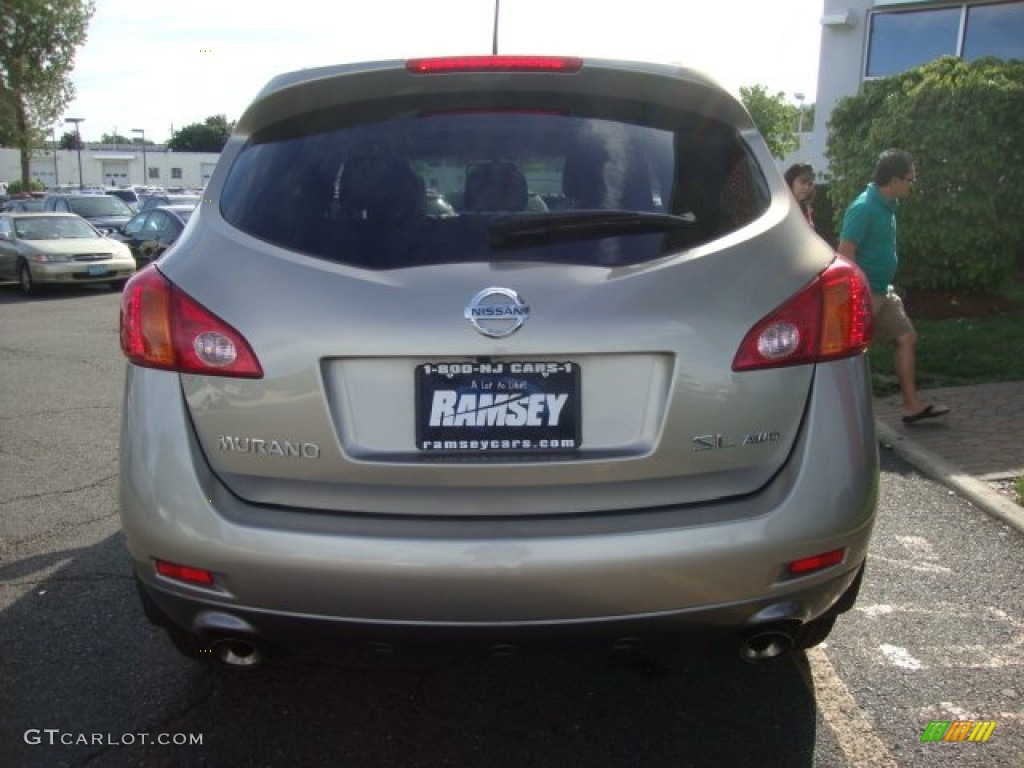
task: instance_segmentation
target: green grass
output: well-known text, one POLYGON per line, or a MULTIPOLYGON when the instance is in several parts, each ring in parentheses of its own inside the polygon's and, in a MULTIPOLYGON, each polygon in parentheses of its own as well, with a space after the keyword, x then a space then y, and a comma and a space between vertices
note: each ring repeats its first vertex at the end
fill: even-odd
MULTIPOLYGON (((1016 309, 981 317, 942 319, 912 318, 919 335, 917 350, 917 380, 919 389, 924 389, 1017 380, 1024 380, 1024 283, 1016 282, 1007 287, 1002 294, 1016 302, 1016 309)), ((886 345, 873 345, 869 352, 875 394, 881 396, 892 394, 898 391, 893 369, 891 348, 886 345)))

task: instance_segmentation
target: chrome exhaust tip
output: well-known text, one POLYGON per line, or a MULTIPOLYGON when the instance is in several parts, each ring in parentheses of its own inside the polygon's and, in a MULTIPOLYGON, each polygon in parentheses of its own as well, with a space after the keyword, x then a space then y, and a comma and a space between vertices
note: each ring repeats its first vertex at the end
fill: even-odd
POLYGON ((764 627, 747 632, 740 643, 740 655, 743 660, 749 663, 759 663, 773 660, 790 652, 794 647, 794 639, 791 633, 783 628, 775 627, 764 627))
POLYGON ((215 658, 223 664, 236 668, 254 668, 263 662, 264 655, 257 645, 248 640, 240 638, 225 638, 214 643, 213 650, 215 658))

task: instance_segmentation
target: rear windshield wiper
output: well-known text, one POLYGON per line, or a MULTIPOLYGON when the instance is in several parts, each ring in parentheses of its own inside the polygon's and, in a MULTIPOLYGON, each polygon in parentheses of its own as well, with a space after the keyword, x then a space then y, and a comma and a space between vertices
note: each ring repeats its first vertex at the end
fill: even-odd
POLYGON ((696 217, 691 213, 678 215, 624 210, 585 210, 581 211, 546 213, 532 213, 502 216, 494 219, 488 224, 489 243, 492 248, 515 247, 526 247, 555 242, 563 242, 606 237, 625 234, 642 234, 690 229, 696 224, 696 217))

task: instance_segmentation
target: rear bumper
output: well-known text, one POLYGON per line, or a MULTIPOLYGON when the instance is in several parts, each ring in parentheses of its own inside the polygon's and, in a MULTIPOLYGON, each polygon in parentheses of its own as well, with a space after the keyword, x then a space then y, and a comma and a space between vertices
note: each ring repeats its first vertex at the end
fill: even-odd
POLYGON ((858 567, 791 593, 782 602, 766 599, 745 603, 715 605, 663 614, 571 621, 480 624, 373 622, 334 617, 267 611, 166 591, 162 585, 137 581, 143 605, 150 622, 175 632, 182 630, 194 640, 197 649, 209 650, 222 640, 241 640, 264 653, 279 651, 317 652, 353 658, 454 651, 487 652, 502 655, 529 648, 585 647, 627 649, 651 642, 681 637, 730 637, 760 629, 787 627, 793 632, 808 619, 807 614, 818 616, 828 613, 838 597, 847 591, 860 571, 858 567))
POLYGON ((808 622, 828 612, 850 584, 866 555, 877 499, 878 461, 867 388, 849 387, 851 360, 819 367, 825 385, 815 387, 803 432, 786 467, 758 493, 717 503, 606 514, 522 519, 444 519, 338 515, 258 507, 235 498, 209 471, 193 439, 174 376, 148 371, 145 391, 126 389, 120 496, 122 520, 137 573, 147 593, 175 625, 193 634, 216 634, 231 628, 285 645, 326 634, 381 638, 409 633, 503 636, 510 632, 617 635, 707 627, 738 630, 768 622, 808 622), (157 575, 156 558, 214 572, 214 588, 192 587, 157 575), (836 549, 846 551, 842 564, 796 579, 786 577, 785 563, 836 549), (837 440, 836 415, 846 431, 837 440))

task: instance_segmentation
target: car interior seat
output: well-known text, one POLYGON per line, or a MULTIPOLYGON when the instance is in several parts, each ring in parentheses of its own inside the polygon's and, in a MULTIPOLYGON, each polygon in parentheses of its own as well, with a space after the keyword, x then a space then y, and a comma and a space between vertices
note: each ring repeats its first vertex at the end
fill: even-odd
POLYGON ((344 229, 339 246, 356 249, 348 258, 363 261, 367 266, 387 268, 395 265, 408 256, 407 251, 416 244, 416 234, 425 221, 426 187, 422 179, 404 159, 383 152, 350 157, 342 170, 338 185, 339 220, 344 229))
POLYGON ((607 151, 603 147, 593 144, 584 144, 567 154, 563 167, 562 184, 563 193, 570 203, 570 207, 577 209, 588 209, 601 208, 606 192, 604 172, 608 159, 607 151))
POLYGON ((528 206, 528 185, 525 175, 514 163, 506 161, 497 161, 473 165, 467 170, 465 182, 463 205, 464 210, 473 212, 490 211, 524 211, 528 206))
POLYGON ((573 207, 580 209, 620 209, 642 211, 652 211, 654 207, 654 198, 650 181, 645 171, 645 164, 639 153, 628 149, 613 156, 605 146, 595 142, 589 142, 581 145, 567 155, 563 167, 562 187, 564 195, 573 202, 573 207))
POLYGON ((370 154, 351 157, 346 163, 339 180, 338 193, 342 211, 349 222, 361 222, 371 225, 391 225, 403 219, 409 219, 422 211, 426 193, 424 182, 411 168, 406 160, 385 154, 370 154))

